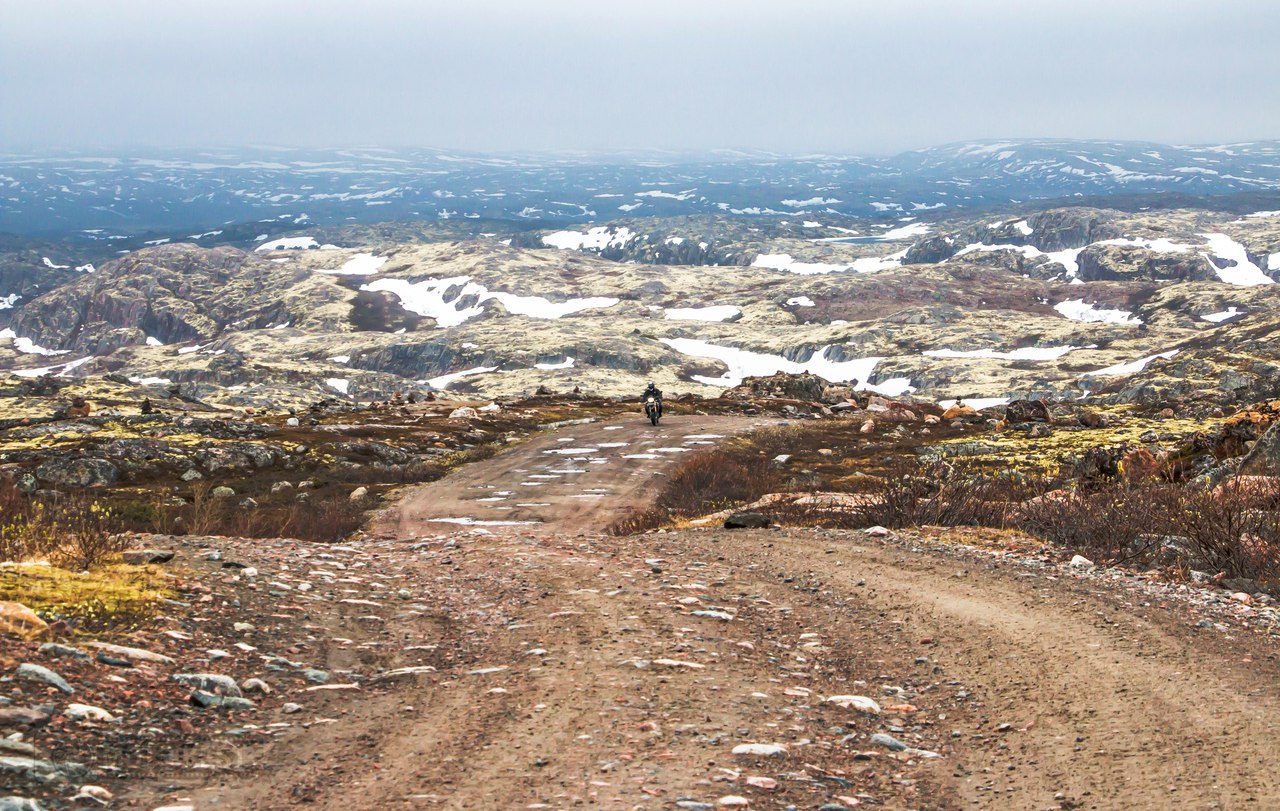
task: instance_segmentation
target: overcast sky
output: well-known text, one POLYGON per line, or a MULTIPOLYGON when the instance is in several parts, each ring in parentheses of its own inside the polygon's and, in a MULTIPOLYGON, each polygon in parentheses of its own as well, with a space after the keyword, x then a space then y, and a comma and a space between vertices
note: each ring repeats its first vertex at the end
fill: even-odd
POLYGON ((1210 142, 1280 138, 1280 3, 1275 0, 484 0, 182 0, 0 0, 0 145, 8 148, 227 145, 241 144, 433 146, 484 151, 749 148, 787 152, 885 153, 965 139, 1055 136, 1210 142))

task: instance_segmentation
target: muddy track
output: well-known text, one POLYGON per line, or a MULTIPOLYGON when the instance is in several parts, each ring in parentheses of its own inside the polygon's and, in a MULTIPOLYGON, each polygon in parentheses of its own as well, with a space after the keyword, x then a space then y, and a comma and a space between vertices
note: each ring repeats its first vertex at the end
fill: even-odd
POLYGON ((377 668, 434 664, 436 670, 382 682, 369 673, 363 690, 309 695, 306 722, 269 737, 244 764, 189 794, 196 807, 362 809, 711 808, 724 797, 743 796, 755 808, 875 807, 929 809, 1135 809, 1280 807, 1279 681, 1273 646, 1260 636, 1197 633, 1184 607, 1155 604, 1129 589, 964 556, 930 553, 899 540, 877 543, 860 534, 813 531, 691 531, 612 539, 598 533, 622 508, 641 505, 680 450, 751 425, 750 421, 690 417, 623 431, 606 424, 564 427, 404 495, 402 515, 384 525, 385 535, 353 546, 350 565, 376 571, 387 589, 409 587, 415 601, 312 614, 312 632, 375 651, 377 668), (866 695, 883 704, 882 715, 866 715, 824 700, 832 695, 866 695), (743 743, 784 746, 777 756, 733 754, 743 743), (895 753, 874 744, 871 735, 888 732, 912 749, 895 753), (456 607, 448 618, 428 609, 437 602, 456 607), (512 522, 461 525, 440 518, 512 522))

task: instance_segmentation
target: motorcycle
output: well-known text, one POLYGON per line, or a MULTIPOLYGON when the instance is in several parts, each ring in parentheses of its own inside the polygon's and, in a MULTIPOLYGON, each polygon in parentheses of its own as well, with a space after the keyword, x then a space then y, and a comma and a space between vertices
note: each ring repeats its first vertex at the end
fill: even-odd
POLYGON ((646 398, 644 406, 644 413, 653 426, 657 426, 662 415, 662 408, 660 402, 654 397, 651 396, 646 398))

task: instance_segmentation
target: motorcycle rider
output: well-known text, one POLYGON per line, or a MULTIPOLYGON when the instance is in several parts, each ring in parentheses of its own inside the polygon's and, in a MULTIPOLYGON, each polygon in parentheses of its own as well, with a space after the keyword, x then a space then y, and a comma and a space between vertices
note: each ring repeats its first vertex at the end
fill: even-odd
POLYGON ((657 388, 654 382, 650 381, 642 395, 641 400, 643 404, 649 397, 653 397, 657 403, 659 416, 663 416, 663 394, 661 390, 657 388))

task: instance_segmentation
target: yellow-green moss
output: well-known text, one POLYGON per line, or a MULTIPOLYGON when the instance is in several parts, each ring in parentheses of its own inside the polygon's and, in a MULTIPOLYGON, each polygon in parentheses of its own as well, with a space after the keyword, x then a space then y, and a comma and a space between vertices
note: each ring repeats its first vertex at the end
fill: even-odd
POLYGON ((136 625, 153 615, 163 599, 171 596, 158 572, 148 567, 113 564, 82 574, 45 564, 27 563, 0 565, 0 600, 19 602, 48 617, 66 618, 78 630, 125 629, 136 625))

